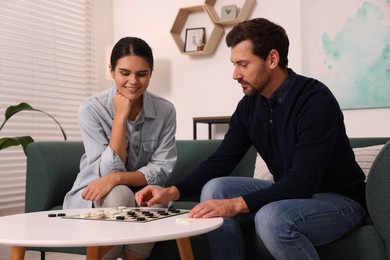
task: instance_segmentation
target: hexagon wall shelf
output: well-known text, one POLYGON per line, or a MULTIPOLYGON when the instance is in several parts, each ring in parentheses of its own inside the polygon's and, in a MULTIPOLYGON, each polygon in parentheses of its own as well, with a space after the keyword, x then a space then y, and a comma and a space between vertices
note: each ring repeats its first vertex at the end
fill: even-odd
POLYGON ((227 20, 221 20, 220 16, 219 16, 214 7, 214 5, 217 0, 205 0, 204 8, 211 18, 215 24, 224 25, 228 26, 229 25, 234 25, 247 19, 256 1, 257 0, 245 0, 245 1, 238 14, 236 18, 237 19, 227 20))
POLYGON ((180 52, 187 55, 194 56, 212 54, 215 50, 224 32, 224 26, 228 26, 237 24, 247 19, 256 1, 257 0, 246 0, 241 8, 238 8, 238 13, 236 19, 226 20, 222 20, 216 11, 214 7, 217 0, 205 0, 204 5, 193 6, 179 9, 178 13, 175 20, 170 32, 180 52), (184 50, 184 42, 181 36, 183 30, 186 22, 188 18, 191 14, 198 12, 206 12, 212 21, 214 26, 213 30, 208 38, 202 51, 186 52, 184 50))
POLYGON ((201 12, 205 12, 205 8, 203 4, 198 6, 194 6, 185 8, 180 8, 175 20, 170 32, 180 52, 184 54, 192 56, 212 54, 215 50, 215 49, 219 42, 224 32, 224 28, 220 25, 213 23, 214 27, 206 42, 203 51, 187 52, 184 51, 184 42, 181 36, 181 32, 182 32, 187 19, 192 13, 201 12))

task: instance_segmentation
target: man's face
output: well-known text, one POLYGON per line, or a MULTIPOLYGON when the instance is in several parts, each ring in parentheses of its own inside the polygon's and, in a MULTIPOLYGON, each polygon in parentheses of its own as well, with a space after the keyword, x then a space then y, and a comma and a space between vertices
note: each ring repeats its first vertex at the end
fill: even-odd
POLYGON ((261 94, 265 94, 269 85, 271 78, 270 71, 267 65, 266 61, 252 53, 252 43, 249 39, 241 42, 235 46, 231 50, 231 60, 234 66, 233 79, 238 81, 241 85, 242 88, 245 95, 261 94))

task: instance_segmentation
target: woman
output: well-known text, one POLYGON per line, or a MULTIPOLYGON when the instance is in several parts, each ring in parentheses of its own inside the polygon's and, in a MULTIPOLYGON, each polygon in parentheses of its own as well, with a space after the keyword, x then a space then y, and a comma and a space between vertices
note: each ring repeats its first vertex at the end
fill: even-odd
MULTIPOLYGON (((85 151, 80 163, 80 171, 72 188, 64 198, 64 208, 110 207, 125 206, 130 207, 135 205, 134 193, 142 187, 148 184, 163 185, 172 171, 176 161, 175 133, 176 129, 176 112, 174 106, 168 101, 147 91, 154 64, 152 51, 148 44, 141 39, 133 37, 128 37, 120 39, 113 48, 110 60, 110 69, 111 75, 115 82, 115 86, 86 100, 81 106, 79 112, 79 122, 82 134, 85 151)), ((153 243, 130 245, 114 247, 103 259, 116 259, 120 256, 124 259, 143 259, 149 256, 153 243)))

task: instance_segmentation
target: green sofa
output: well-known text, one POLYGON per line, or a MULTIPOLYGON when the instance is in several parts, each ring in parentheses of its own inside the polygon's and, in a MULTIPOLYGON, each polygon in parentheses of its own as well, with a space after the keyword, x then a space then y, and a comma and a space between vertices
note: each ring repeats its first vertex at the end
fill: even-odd
MULTIPOLYGON (((321 259, 367 259, 371 260, 390 259, 390 202, 390 193, 387 189, 390 185, 390 145, 389 138, 350 138, 352 147, 365 147, 380 144, 386 144, 377 156, 371 168, 367 183, 366 195, 370 216, 364 225, 337 241, 317 248, 321 259)), ((71 187, 79 170, 79 161, 85 150, 81 142, 60 141, 62 142, 35 142, 28 145, 27 154, 26 197, 25 212, 43 211, 61 208, 64 196, 71 187)), ((167 186, 171 185, 211 154, 219 146, 220 140, 177 140, 178 159, 175 169, 168 181, 167 186)), ((273 259, 268 252, 261 241, 256 235, 253 223, 241 221, 248 254, 247 259, 273 259)), ((180 259, 175 241, 163 241, 156 244, 149 259, 180 259)), ((211 259, 210 252, 206 235, 190 237, 195 259, 205 260, 211 259)), ((256 157, 256 152, 252 147, 231 175, 253 176, 256 157)), ((42 252, 42 258, 44 258, 44 252, 57 252, 85 254, 85 248, 28 248, 28 250, 37 250, 42 252)), ((194 197, 173 203, 176 208, 190 208, 198 202, 199 196, 194 197)))

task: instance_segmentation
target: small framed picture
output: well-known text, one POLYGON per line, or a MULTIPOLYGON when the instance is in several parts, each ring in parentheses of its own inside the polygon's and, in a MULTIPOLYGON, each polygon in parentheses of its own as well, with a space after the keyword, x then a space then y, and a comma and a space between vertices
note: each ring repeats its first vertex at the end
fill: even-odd
POLYGON ((232 20, 236 19, 237 15, 237 6, 235 5, 226 5, 228 6, 223 6, 221 9, 221 20, 232 20))
POLYGON ((186 29, 185 40, 184 51, 186 52, 190 52, 203 51, 203 50, 205 43, 205 30, 204 26, 199 28, 190 28, 186 29))

